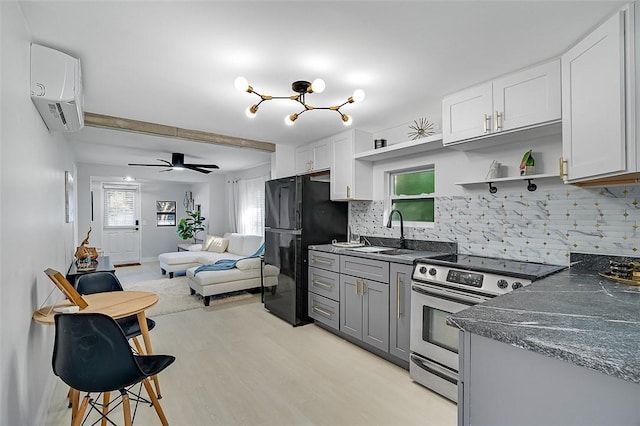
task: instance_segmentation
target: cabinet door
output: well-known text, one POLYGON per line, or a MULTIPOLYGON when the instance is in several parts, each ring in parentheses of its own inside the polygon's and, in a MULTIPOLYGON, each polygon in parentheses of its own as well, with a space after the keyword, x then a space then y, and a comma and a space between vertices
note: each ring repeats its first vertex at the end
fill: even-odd
POLYGON ((340 314, 339 316, 340 330, 345 333, 359 339, 362 339, 362 297, 359 293, 358 288, 362 285, 358 283, 361 279, 341 274, 340 279, 340 314))
POLYGON ((409 361, 410 348, 411 286, 411 278, 413 269, 412 265, 395 264, 391 262, 390 267, 389 300, 389 352, 394 355, 404 360, 409 361))
POLYGON ((331 139, 332 162, 331 173, 331 200, 347 200, 351 198, 355 190, 354 185, 354 177, 353 175, 354 165, 353 135, 350 131, 336 136, 331 139))
POLYGON ((331 142, 330 138, 328 138, 318 142, 313 145, 313 171, 325 170, 330 169, 331 163, 331 142))
POLYGON ((624 12, 619 12, 562 56, 562 96, 563 120, 562 124, 563 158, 565 164, 566 182, 574 182, 594 177, 611 175, 626 170, 625 146, 625 78, 624 55, 624 12))
POLYGON ((443 142, 444 145, 451 143, 489 134, 491 127, 491 119, 493 110, 492 99, 492 83, 487 83, 451 95, 444 98, 442 102, 443 142))
POLYGON ((362 326, 362 340, 371 345, 386 352, 389 350, 389 285, 368 280, 363 280, 363 305, 362 313, 363 317, 362 326))
POLYGON ((312 160, 311 155, 312 151, 309 146, 304 146, 302 147, 296 148, 295 155, 295 170, 297 175, 305 174, 311 171, 312 160))
POLYGON ((492 132, 496 132, 521 128, 561 119, 560 59, 554 61, 526 69, 495 80, 493 82, 493 103, 494 107, 492 125, 492 132))

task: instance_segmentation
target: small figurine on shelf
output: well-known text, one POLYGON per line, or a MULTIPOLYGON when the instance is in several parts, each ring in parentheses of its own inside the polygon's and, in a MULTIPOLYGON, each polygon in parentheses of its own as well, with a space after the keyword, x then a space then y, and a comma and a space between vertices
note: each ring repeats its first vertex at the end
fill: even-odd
POLYGON ((535 174, 535 161, 532 155, 532 150, 528 150, 524 155, 520 164, 520 176, 529 176, 535 174))

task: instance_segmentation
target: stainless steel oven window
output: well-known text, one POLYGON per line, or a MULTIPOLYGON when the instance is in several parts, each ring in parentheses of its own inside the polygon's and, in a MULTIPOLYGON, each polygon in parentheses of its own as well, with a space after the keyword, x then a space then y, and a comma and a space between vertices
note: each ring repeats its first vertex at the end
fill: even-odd
POLYGON ((450 313, 428 306, 423 305, 422 324, 422 339, 427 342, 456 353, 458 353, 458 334, 457 329, 446 324, 446 318, 450 313))

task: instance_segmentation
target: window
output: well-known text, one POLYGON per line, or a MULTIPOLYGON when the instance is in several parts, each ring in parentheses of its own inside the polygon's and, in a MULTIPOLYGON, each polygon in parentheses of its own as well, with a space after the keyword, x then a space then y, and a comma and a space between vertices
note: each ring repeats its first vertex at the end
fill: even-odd
POLYGON ((237 231, 242 234, 259 235, 263 235, 264 231, 265 205, 265 179, 261 177, 250 179, 240 179, 237 184, 238 192, 237 225, 237 231))
MULTIPOLYGON (((389 204, 392 209, 397 209, 402 213, 405 224, 416 226, 423 226, 434 223, 434 215, 435 207, 434 203, 435 181, 435 171, 433 167, 418 170, 394 172, 389 174, 389 204)), ((394 216, 395 221, 398 216, 394 216)))
POLYGON ((136 216, 137 193, 138 189, 136 187, 118 186, 104 186, 104 227, 130 227, 135 226, 136 216))

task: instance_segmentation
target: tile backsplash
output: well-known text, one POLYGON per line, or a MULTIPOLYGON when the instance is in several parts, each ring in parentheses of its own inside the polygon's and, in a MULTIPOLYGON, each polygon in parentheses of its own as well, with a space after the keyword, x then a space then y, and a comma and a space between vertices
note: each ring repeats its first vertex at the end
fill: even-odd
MULTIPOLYGON (((540 189, 534 192, 519 191, 435 197, 435 226, 430 228, 405 227, 405 238, 410 239, 449 242, 457 243, 459 253, 487 256, 556 264, 569 265, 571 251, 577 252, 636 257, 640 255, 640 185, 603 188, 581 188, 569 186, 565 188, 545 191, 540 189)), ((397 227, 391 229, 385 228, 384 201, 349 202, 349 221, 353 230, 361 235, 391 238, 398 238, 400 233, 397 227)))

